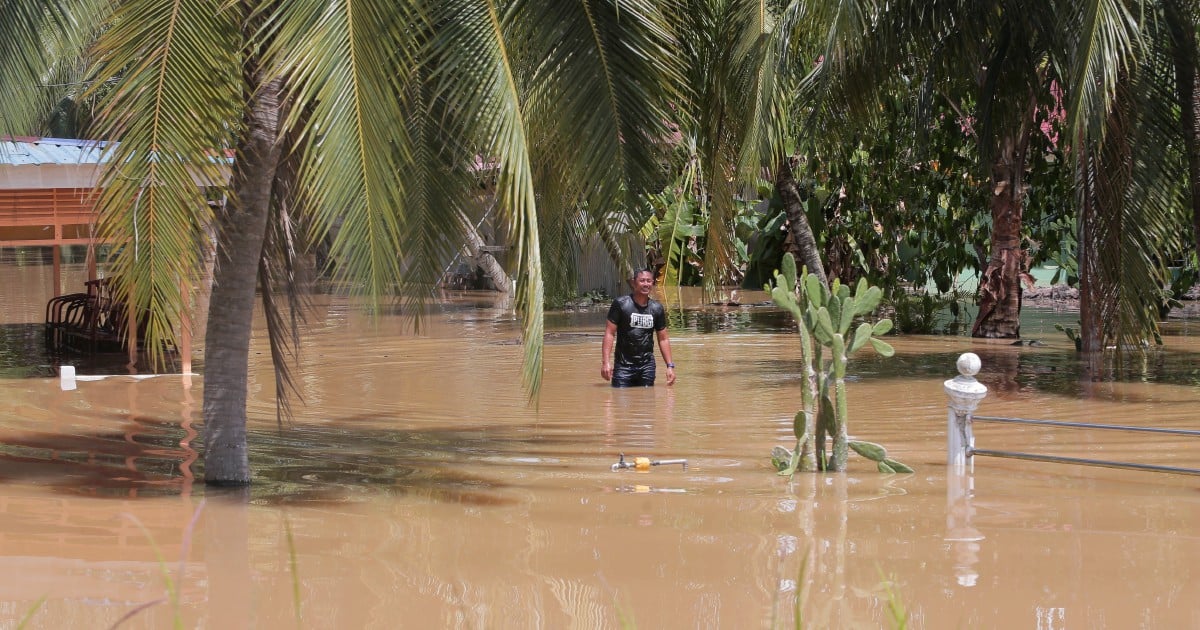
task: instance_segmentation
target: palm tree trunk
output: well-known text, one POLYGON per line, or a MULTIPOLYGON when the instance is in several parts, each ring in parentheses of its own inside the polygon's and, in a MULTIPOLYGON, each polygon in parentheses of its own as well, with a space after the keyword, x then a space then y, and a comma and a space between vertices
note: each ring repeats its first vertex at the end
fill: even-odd
POLYGON ((788 228, 792 238, 792 245, 789 249, 800 262, 825 285, 829 284, 814 234, 808 221, 800 192, 791 167, 790 157, 786 156, 781 158, 775 171, 775 183, 776 189, 781 198, 788 221, 788 228))
MULTIPOLYGON (((1026 273, 1025 268, 1026 258, 1021 246, 1024 186, 1023 181, 1031 125, 1027 122, 1020 125, 1014 134, 1003 138, 992 165, 991 188, 991 214, 992 218, 991 257, 980 279, 979 290, 979 312, 972 329, 972 337, 999 338, 1020 338, 1021 282, 1026 273)), ((1032 98, 1026 121, 1032 121, 1034 113, 1032 98)))
POLYGON ((1200 75, 1197 68, 1198 61, 1195 18, 1185 11, 1178 0, 1167 0, 1164 4, 1167 25, 1170 31, 1176 76, 1176 93, 1180 108, 1184 144, 1188 161, 1189 188, 1192 211, 1193 236, 1197 251, 1200 252, 1200 102, 1197 98, 1200 93, 1200 75))
POLYGON ((1121 345, 1152 331, 1129 319, 1128 302, 1142 300, 1121 285, 1127 269, 1123 261, 1122 241, 1126 237, 1124 201, 1133 176, 1134 162, 1130 142, 1132 124, 1128 109, 1128 75, 1122 71, 1119 75, 1116 96, 1105 121, 1103 137, 1097 142, 1082 138, 1076 143, 1079 147, 1076 186, 1082 196, 1077 239, 1080 283, 1080 350, 1088 354, 1099 353, 1111 344, 1121 345), (1142 330, 1131 330, 1135 325, 1142 330))
POLYGON ((488 277, 499 292, 507 294, 511 292, 512 287, 511 280, 493 254, 484 249, 486 244, 483 238, 467 216, 460 211, 460 220, 463 226, 468 247, 472 257, 488 277))
POLYGON ((1098 255, 1099 247, 1097 231, 1099 210, 1094 178, 1090 174, 1094 172, 1091 149, 1079 142, 1079 171, 1076 185, 1080 187, 1080 204, 1077 255, 1079 269, 1080 325, 1079 351, 1089 355, 1102 351, 1104 346, 1103 289, 1098 255))
POLYGON ((278 81, 263 84, 258 79, 259 68, 248 68, 249 86, 259 86, 250 102, 233 173, 235 200, 217 213, 218 247, 206 336, 203 416, 205 425, 205 483, 216 485, 247 485, 250 481, 246 429, 246 407, 249 351, 258 265, 263 250, 272 186, 280 157, 279 143, 280 85, 278 81))

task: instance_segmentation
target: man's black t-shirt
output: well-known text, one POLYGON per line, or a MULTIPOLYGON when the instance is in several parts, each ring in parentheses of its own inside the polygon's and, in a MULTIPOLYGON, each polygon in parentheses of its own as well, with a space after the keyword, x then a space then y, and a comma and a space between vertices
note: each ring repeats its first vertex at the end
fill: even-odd
POLYGON ((638 305, 630 294, 614 299, 607 316, 607 320, 617 325, 615 366, 635 366, 654 365, 654 340, 656 332, 666 328, 667 322, 664 309, 660 303, 652 299, 643 307, 638 305))

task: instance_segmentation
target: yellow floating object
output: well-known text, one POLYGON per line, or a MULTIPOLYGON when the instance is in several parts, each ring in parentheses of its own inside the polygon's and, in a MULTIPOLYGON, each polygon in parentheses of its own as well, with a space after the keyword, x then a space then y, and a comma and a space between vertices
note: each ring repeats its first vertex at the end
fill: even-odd
POLYGON ((635 493, 649 493, 651 490, 650 486, 642 485, 635 485, 635 493))
POLYGON ((667 464, 681 464, 686 471, 687 465, 687 459, 657 460, 652 460, 647 457, 637 457, 631 462, 626 460, 624 453, 620 453, 620 460, 609 468, 614 472, 630 468, 643 472, 648 472, 651 467, 667 464))

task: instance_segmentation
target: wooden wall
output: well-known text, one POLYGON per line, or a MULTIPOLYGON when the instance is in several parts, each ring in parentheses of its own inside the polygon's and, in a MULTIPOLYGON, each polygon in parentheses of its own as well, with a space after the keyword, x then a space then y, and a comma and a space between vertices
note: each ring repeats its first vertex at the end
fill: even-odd
POLYGON ((92 190, 83 188, 51 188, 47 189, 0 189, 0 246, 8 247, 25 246, 45 246, 69 244, 87 244, 89 235, 89 226, 93 219, 93 211, 90 197, 92 190))

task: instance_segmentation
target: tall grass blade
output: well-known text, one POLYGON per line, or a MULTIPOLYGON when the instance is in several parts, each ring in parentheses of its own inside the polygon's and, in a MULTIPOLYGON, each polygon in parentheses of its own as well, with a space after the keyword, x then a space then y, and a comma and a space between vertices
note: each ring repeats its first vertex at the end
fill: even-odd
POLYGON ((806 554, 798 570, 796 594, 793 605, 794 625, 795 630, 802 630, 804 626, 803 615, 803 604, 807 591, 807 586, 806 575, 810 555, 806 554))
POLYGON ((293 595, 294 611, 297 629, 302 627, 301 593, 296 550, 290 520, 285 513, 284 518, 284 522, 289 559, 289 569, 291 574, 293 595))
MULTIPOLYGON (((121 516, 134 523, 142 532, 146 537, 154 553, 162 575, 167 591, 167 599, 173 602, 177 612, 179 607, 177 603, 179 598, 174 581, 171 576, 169 566, 166 561, 152 534, 140 520, 135 515, 128 513, 122 513, 121 516)), ((182 622, 176 613, 175 628, 182 628, 182 622)))
POLYGON ((32 618, 41 608, 45 603, 47 596, 44 595, 34 603, 26 613, 16 627, 16 630, 23 630, 28 624, 32 618))
POLYGON ((110 630, 114 630, 124 623, 145 610, 168 601, 168 597, 163 597, 158 599, 146 602, 136 607, 124 615, 113 624, 110 628, 110 630))
POLYGON ((603 585, 612 595, 614 608, 616 613, 619 627, 628 630, 632 630, 636 628, 636 624, 631 613, 628 612, 621 604, 619 592, 611 587, 603 575, 598 575, 600 581, 603 585))
POLYGON ((880 570, 880 574, 884 591, 887 598, 887 611, 889 620, 893 630, 907 630, 908 614, 905 606, 895 585, 894 577, 885 577, 880 570))
MULTIPOLYGON (((190 547, 194 537, 194 531, 207 499, 202 499, 195 509, 192 517, 184 533, 181 543, 180 559, 176 576, 176 583, 182 585, 186 567, 186 561, 190 551, 190 547)), ((176 612, 178 615, 178 608, 176 612)))
POLYGON ((628 611, 618 601, 613 605, 615 605, 618 622, 619 627, 625 630, 636 630, 636 623, 632 614, 628 611))

